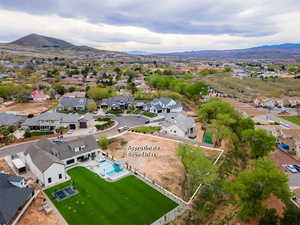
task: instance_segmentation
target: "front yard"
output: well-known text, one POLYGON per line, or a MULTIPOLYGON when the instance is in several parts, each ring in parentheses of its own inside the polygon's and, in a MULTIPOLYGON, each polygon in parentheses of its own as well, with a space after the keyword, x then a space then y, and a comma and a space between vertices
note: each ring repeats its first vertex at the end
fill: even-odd
POLYGON ((59 202, 53 198, 52 193, 66 186, 70 185, 70 181, 58 185, 50 188, 45 191, 48 196, 53 202, 65 219, 70 224, 125 224, 150 224, 177 206, 177 204, 135 177, 131 176, 122 179, 116 182, 111 183, 104 180, 94 173, 83 167, 78 167, 68 170, 68 172, 74 183, 74 186, 78 189, 79 193, 74 196, 59 202))
POLYGON ((300 126, 300 117, 296 116, 280 116, 281 118, 293 123, 300 126))

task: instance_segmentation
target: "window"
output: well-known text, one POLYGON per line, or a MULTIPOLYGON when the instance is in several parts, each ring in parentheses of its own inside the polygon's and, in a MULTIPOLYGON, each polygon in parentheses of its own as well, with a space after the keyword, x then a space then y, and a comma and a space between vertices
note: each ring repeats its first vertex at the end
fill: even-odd
POLYGON ((51 183, 52 182, 52 178, 50 176, 48 179, 48 183, 51 183))
POLYGON ((67 163, 66 161, 67 165, 74 163, 76 161, 73 159, 68 160, 67 163))
POLYGON ((62 174, 60 172, 59 177, 59 179, 62 179, 62 174))

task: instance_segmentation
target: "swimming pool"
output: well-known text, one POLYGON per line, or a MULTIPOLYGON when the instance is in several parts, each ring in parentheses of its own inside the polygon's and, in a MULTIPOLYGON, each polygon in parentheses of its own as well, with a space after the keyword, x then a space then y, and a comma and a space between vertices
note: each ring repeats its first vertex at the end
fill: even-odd
POLYGON ((99 171, 101 176, 105 176, 112 177, 122 172, 123 172, 123 170, 118 164, 108 161, 103 161, 105 162, 101 162, 99 165, 95 166, 97 167, 99 171))

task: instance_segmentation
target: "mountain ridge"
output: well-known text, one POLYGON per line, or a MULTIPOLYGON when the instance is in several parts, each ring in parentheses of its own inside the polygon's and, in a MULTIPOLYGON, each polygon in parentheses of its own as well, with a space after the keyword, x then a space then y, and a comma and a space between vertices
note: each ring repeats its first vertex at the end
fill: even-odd
POLYGON ((153 54, 153 56, 171 57, 188 58, 199 58, 222 59, 228 58, 237 59, 237 58, 244 59, 300 59, 300 44, 296 43, 282 43, 284 44, 270 45, 265 45, 242 49, 220 50, 210 50, 188 51, 179 52, 161 53, 153 54))

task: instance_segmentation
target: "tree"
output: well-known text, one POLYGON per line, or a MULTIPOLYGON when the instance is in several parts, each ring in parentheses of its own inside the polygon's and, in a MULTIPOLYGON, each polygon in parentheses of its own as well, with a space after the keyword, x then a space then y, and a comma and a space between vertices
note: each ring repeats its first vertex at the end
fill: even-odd
POLYGON ((278 225, 279 220, 279 216, 276 214, 276 210, 272 208, 271 209, 267 209, 264 214, 262 218, 260 219, 259 224, 260 225, 278 225))
POLYGON ((225 67, 227 68, 224 68, 224 72, 231 72, 233 70, 229 67, 225 67))
POLYGON ((232 128, 235 123, 236 125, 237 121, 237 120, 233 118, 232 118, 230 114, 218 114, 216 118, 210 122, 212 123, 208 125, 208 132, 209 130, 212 134, 214 142, 215 145, 218 146, 220 145, 222 140, 226 138, 226 139, 232 143, 235 143, 233 142, 237 141, 237 137, 232 128))
POLYGON ((256 130, 252 129, 248 129, 248 130, 243 131, 242 135, 244 142, 248 144, 249 145, 251 149, 251 153, 252 157, 256 158, 266 156, 269 152, 274 151, 274 147, 276 143, 276 140, 274 136, 270 134, 267 134, 266 130, 260 129, 256 130))
POLYGON ((99 145, 101 149, 106 150, 108 147, 109 143, 109 139, 105 136, 101 136, 98 142, 99 145))
POLYGON ((216 98, 211 98, 207 103, 202 105, 199 110, 198 113, 199 117, 205 122, 209 123, 211 120, 216 119, 218 114, 227 114, 231 115, 232 118, 237 119, 241 117, 239 113, 235 111, 235 109, 228 103, 227 103, 220 99, 216 98))
POLYGON ((102 88, 97 87, 93 88, 90 88, 87 93, 87 95, 88 97, 93 99, 97 101, 99 101, 105 98, 107 98, 111 96, 112 96, 112 92, 111 90, 107 88, 102 88))
POLYGON ((95 103, 97 102, 91 101, 87 103, 87 110, 90 112, 92 112, 96 110, 97 108, 97 104, 95 103))
POLYGON ((60 95, 64 95, 64 94, 66 91, 65 87, 61 85, 58 83, 54 84, 52 87, 56 92, 57 93, 60 95))
POLYGON ((283 225, 292 225, 290 224, 296 225, 300 225, 300 209, 297 208, 293 205, 289 206, 285 210, 283 218, 281 218, 280 224, 283 225))
POLYGON ((262 202, 267 199, 272 195, 273 195, 284 201, 288 199, 290 196, 289 188, 287 182, 288 180, 287 175, 277 169, 273 161, 264 157, 260 158, 253 163, 251 169, 240 172, 236 179, 232 181, 227 181, 224 186, 228 193, 230 194, 237 204, 238 208, 239 208, 238 215, 242 221, 247 221, 253 217, 260 215, 266 211, 262 203, 262 202))
POLYGON ((213 164, 213 162, 205 156, 203 151, 201 148, 194 146, 190 144, 179 144, 177 148, 177 155, 180 156, 182 162, 185 167, 187 173, 185 183, 188 194, 193 193, 200 184, 207 185, 211 184, 217 177, 217 166, 213 164))

